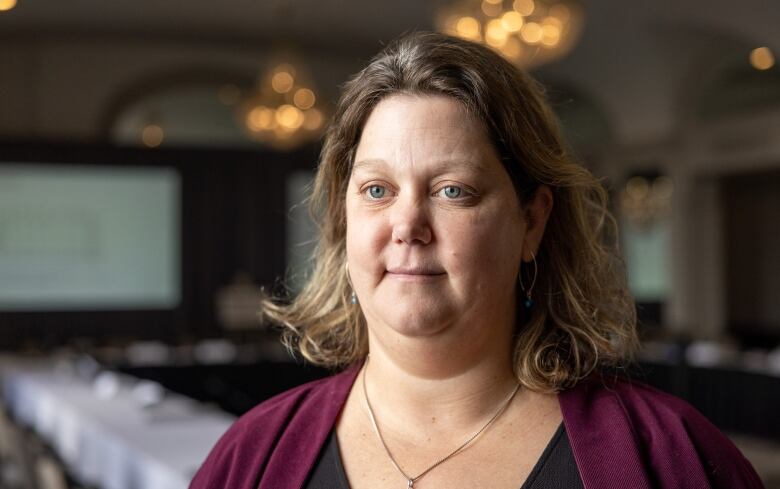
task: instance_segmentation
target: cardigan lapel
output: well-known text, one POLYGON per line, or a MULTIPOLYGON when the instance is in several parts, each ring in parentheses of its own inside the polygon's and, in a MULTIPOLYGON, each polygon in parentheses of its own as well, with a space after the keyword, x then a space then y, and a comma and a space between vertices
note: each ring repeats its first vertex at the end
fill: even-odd
POLYGON ((290 406, 290 412, 295 412, 295 416, 290 421, 288 426, 280 436, 271 455, 258 487, 260 489, 278 489, 282 487, 303 487, 329 434, 333 428, 362 364, 353 366, 332 378, 324 389, 313 390, 311 395, 301 399, 298 406, 290 406))
POLYGON ((575 459, 585 489, 615 489, 629 487, 633 489, 649 489, 653 486, 645 469, 642 456, 638 449, 637 437, 623 406, 618 397, 599 387, 595 382, 586 380, 571 389, 559 393, 559 400, 565 427, 567 432, 575 459))

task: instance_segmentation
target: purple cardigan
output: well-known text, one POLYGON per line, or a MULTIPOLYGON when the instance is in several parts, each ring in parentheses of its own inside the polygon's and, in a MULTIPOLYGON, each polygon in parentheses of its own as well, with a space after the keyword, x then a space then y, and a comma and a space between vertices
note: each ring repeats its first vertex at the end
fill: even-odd
MULTIPOLYGON (((585 489, 642 488, 687 489, 720 488, 726 489, 763 488, 761 481, 750 464, 727 438, 697 411, 684 401, 637 382, 615 381, 606 382, 594 379, 582 382, 575 387, 558 394, 565 426, 585 489)), ((302 489, 333 426, 359 371, 358 365, 340 374, 300 386, 262 403, 240 418, 219 440, 191 482, 190 489, 302 489)))

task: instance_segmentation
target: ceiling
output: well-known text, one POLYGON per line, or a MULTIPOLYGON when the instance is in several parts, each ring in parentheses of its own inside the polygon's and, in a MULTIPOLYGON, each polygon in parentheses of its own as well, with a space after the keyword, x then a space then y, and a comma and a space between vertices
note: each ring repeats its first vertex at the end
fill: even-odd
MULTIPOLYGON (((341 57, 356 67, 385 43, 405 31, 431 28, 436 8, 449 0, 232 0, 221 2, 202 0, 67 0, 19 0, 16 9, 0 13, 0 49, 13 50, 25 45, 49 46, 75 42, 110 46, 113 41, 138 45, 185 45, 248 50, 292 46, 309 57, 326 52, 320 60, 341 57)), ((765 44, 780 54, 780 2, 773 0, 663 0, 648 2, 615 0, 585 0, 586 18, 580 41, 568 56, 535 72, 544 79, 574 86, 593 97, 620 130, 633 132, 622 139, 651 139, 669 128, 680 101, 696 89, 699 78, 724 50, 746 50, 765 44)))
MULTIPOLYGON (((52 36, 57 35, 145 36, 189 39, 194 38, 257 41, 271 39, 303 44, 353 48, 357 50, 375 49, 377 40, 387 40, 407 30, 431 28, 431 20, 437 7, 448 0, 396 0, 392 2, 372 0, 232 0, 221 2, 202 0, 173 1, 145 0, 68 0, 18 0, 17 8, 0 14, 0 35, 52 36)), ((684 24, 724 32, 756 42, 779 47, 780 35, 777 24, 780 19, 780 2, 773 0, 662 0, 651 2, 627 2, 623 0, 590 0, 583 2, 588 12, 589 29, 601 36, 612 37, 614 32, 636 32, 649 25, 661 23, 684 24)))
POLYGON ((350 48, 357 50, 375 49, 377 40, 388 40, 405 30, 430 28, 437 1, 399 0, 392 2, 345 0, 233 0, 222 2, 202 0, 175 1, 143 0, 76 0, 64 2, 57 0, 20 0, 16 8, 0 15, 0 35, 48 37, 63 36, 127 37, 161 39, 202 40, 210 42, 287 42, 305 46, 322 46, 339 49, 350 48))

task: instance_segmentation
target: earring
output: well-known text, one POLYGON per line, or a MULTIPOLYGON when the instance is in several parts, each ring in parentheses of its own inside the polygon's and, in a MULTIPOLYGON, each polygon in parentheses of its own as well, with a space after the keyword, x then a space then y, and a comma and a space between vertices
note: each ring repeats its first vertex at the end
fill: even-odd
POLYGON ((527 311, 532 307, 534 303, 531 297, 533 288, 535 284, 537 278, 538 268, 536 259, 534 254, 531 250, 532 257, 533 269, 533 276, 532 281, 530 287, 526 290, 523 284, 522 277, 522 266, 520 272, 518 275, 518 279, 521 289, 526 293, 526 298, 524 302, 524 306, 527 311))
POLYGON ((352 284, 348 269, 348 263, 345 263, 345 269, 347 280, 352 291, 350 296, 350 300, 351 304, 356 305, 359 303, 356 293, 352 284))

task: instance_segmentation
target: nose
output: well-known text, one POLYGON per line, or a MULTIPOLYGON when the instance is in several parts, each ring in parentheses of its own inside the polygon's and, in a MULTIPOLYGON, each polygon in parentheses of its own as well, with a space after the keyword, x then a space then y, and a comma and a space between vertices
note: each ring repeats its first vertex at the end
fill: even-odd
POLYGON ((429 244, 432 238, 432 232, 427 208, 421 200, 411 195, 407 195, 396 200, 392 207, 391 226, 392 224, 392 239, 394 243, 401 244, 429 244))

